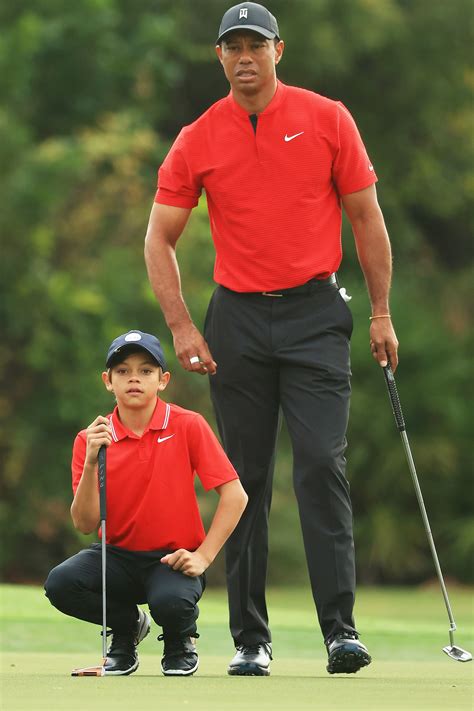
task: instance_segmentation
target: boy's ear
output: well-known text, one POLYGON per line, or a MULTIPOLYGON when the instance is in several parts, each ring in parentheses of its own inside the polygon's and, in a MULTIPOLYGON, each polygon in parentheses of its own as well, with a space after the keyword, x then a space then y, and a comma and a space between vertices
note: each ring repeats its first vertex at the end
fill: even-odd
POLYGON ((158 392, 163 391, 167 386, 170 380, 171 376, 170 372, 166 371, 164 372, 160 370, 160 378, 158 386, 158 392))
POLYGON ((109 371, 104 371, 101 376, 104 384, 106 388, 109 392, 113 392, 113 386, 110 380, 109 373, 109 371))

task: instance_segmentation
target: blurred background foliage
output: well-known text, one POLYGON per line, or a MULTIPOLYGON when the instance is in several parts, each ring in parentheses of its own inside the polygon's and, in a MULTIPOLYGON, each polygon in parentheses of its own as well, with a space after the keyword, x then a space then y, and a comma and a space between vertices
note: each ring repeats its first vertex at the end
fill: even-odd
MULTIPOLYGON (((50 567, 90 539, 74 532, 69 518, 71 444, 77 431, 113 406, 99 379, 107 346, 117 334, 134 327, 160 334, 173 372, 167 398, 201 412, 214 424, 206 379, 184 373, 175 362, 171 338, 147 282, 143 258, 143 240, 156 185, 156 170, 178 131, 229 90, 212 48, 221 16, 230 3, 219 0, 18 0, 0 5, 0 142, 1 316, 0 367, 2 576, 9 581, 42 581, 50 567)), ((287 46, 279 71, 280 79, 344 101, 355 117, 379 176, 379 197, 392 239, 395 269, 391 311, 401 344, 398 384, 413 452, 444 571, 459 582, 473 582, 474 539, 472 468, 472 200, 474 191, 473 90, 473 8, 470 0, 268 0, 287 46)), ((353 298, 353 393, 348 474, 352 489, 360 582, 419 583, 433 576, 433 568, 412 485, 382 378, 368 351, 368 300, 347 223, 344 227, 345 260, 339 276, 353 298)), ((282 427, 272 509, 270 580, 295 584, 307 578, 292 482, 291 446, 282 427)), ((185 294, 196 323, 201 327, 212 288, 213 252, 204 197, 193 214, 178 249, 185 294)), ((223 582, 222 556, 209 572, 210 582, 223 582)), ((206 521, 212 514, 215 498, 199 496, 206 521)))

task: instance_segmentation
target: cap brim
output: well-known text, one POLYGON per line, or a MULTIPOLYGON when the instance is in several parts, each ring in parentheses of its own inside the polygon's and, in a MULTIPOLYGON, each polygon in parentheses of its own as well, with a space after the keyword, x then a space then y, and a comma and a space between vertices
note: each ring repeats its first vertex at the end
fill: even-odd
POLYGON ((153 354, 148 348, 136 342, 131 342, 118 347, 112 353, 107 360, 106 364, 106 368, 109 368, 121 359, 125 358, 128 353, 133 352, 137 352, 140 350, 144 351, 161 367, 162 367, 160 363, 153 354))
POLYGON ((216 43, 219 43, 225 36, 234 31, 239 30, 250 30, 255 32, 263 36, 268 39, 273 39, 278 36, 275 33, 265 29, 258 26, 250 25, 246 25, 238 24, 240 25, 233 26, 227 29, 221 34, 217 37, 216 43))

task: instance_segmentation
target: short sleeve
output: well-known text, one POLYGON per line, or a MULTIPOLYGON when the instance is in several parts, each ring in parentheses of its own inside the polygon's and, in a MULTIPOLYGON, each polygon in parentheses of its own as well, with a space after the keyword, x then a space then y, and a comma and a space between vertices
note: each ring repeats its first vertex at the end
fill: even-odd
POLYGON ((82 431, 76 436, 73 447, 71 467, 72 471, 72 485, 74 496, 76 492, 83 472, 86 453, 86 440, 85 435, 82 431))
POLYGON ((341 102, 336 102, 338 127, 336 155, 333 162, 333 180, 340 196, 364 189, 377 182, 377 177, 355 122, 350 113, 341 102))
POLYGON ((194 174, 188 160, 185 133, 181 131, 158 171, 158 187, 155 198, 155 202, 176 207, 192 208, 197 205, 202 191, 202 187, 199 177, 194 174))
POLYGON ((205 490, 209 490, 238 478, 237 473, 228 458, 214 433, 203 417, 198 414, 190 420, 188 427, 188 441, 191 463, 205 490))

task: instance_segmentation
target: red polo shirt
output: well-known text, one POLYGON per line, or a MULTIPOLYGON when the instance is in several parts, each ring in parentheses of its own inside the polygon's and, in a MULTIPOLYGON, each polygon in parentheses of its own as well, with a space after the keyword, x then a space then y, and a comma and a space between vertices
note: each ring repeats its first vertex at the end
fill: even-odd
POLYGON ((377 180, 354 120, 342 104, 307 90, 283 85, 280 81, 275 96, 258 118, 256 134, 245 110, 236 103, 231 94, 216 103, 192 124, 182 129, 159 171, 156 203, 192 209, 197 203, 203 188, 206 192, 211 230, 216 252, 214 277, 216 282, 236 291, 264 291, 297 286, 316 276, 323 278, 338 270, 342 257, 340 196, 365 189, 377 180))
MULTIPOLYGON (((140 437, 126 429, 120 421, 117 407, 109 416, 114 440, 107 450, 107 543, 133 550, 177 549, 182 547, 193 551, 201 544, 205 535, 194 488, 194 475, 197 474, 204 488, 209 490, 239 477, 236 473, 211 429, 201 415, 158 400, 147 430, 140 437)), ((82 430, 75 438, 72 461, 72 483, 75 494, 83 471, 86 451, 86 430, 82 430)))

